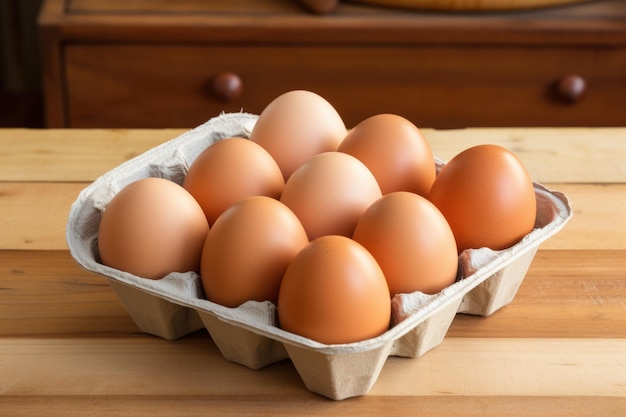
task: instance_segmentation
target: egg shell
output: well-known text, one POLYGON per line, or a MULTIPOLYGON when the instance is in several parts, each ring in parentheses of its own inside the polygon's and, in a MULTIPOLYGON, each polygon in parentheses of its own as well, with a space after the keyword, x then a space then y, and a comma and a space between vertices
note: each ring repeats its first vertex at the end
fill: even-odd
POLYGON ((419 194, 424 196, 428 194, 436 176, 435 161, 430 146, 416 125, 404 117, 394 114, 377 114, 362 121, 349 131, 339 146, 338 151, 347 153, 354 156, 366 165, 376 178, 383 194, 387 194, 395 191, 407 191, 419 194))
POLYGON ((98 251, 102 263, 111 267, 131 273, 144 278, 159 279, 171 272, 199 271, 201 253, 204 240, 209 230, 209 225, 198 203, 183 187, 169 180, 161 178, 144 178, 127 185, 112 198, 103 214, 98 231, 98 251))
POLYGON ((458 259, 456 243, 451 228, 439 210, 425 198, 417 194, 404 191, 397 191, 385 195, 370 206, 359 219, 352 238, 363 245, 374 257, 382 268, 389 286, 391 295, 419 291, 429 294, 434 294, 453 284, 457 278, 458 266, 458 259))
POLYGON ((521 160, 512 152, 499 145, 485 144, 471 147, 454 156, 439 173, 428 196, 429 200, 441 211, 450 225, 455 236, 459 253, 467 249, 486 247, 496 250, 505 249, 520 241, 524 236, 532 231, 536 220, 537 206, 533 182, 521 160))
POLYGON ((388 330, 390 322, 391 306, 389 290, 382 271, 373 256, 357 242, 344 236, 328 235, 313 240, 296 255, 287 268, 280 287, 277 310, 280 327, 296 334, 327 344, 341 344, 361 341, 378 336, 388 330))
POLYGON ((182 185, 191 193, 201 206, 210 224, 213 224, 220 214, 230 206, 247 197, 259 195, 278 198, 284 186, 284 180, 277 164, 268 152, 259 145, 247 139, 238 137, 223 139, 208 147, 195 158, 188 170, 182 185))
POLYGON ((250 135, 250 140, 259 144, 269 152, 278 164, 286 181, 297 168, 313 156, 324 152, 335 151, 346 134, 346 127, 341 117, 334 107, 324 98, 314 92, 303 90, 293 90, 282 94, 269 103, 261 113, 250 135))
MULTIPOLYGON (((193 272, 172 273, 159 280, 147 280, 125 272, 107 267, 98 262, 96 246, 98 226, 103 209, 119 187, 132 181, 149 176, 160 176, 182 181, 182 172, 199 152, 217 140, 234 135, 247 135, 256 119, 256 115, 233 113, 220 115, 197 127, 120 165, 97 179, 80 192, 69 213, 66 231, 68 247, 72 256, 83 268, 105 277, 141 331, 170 340, 176 339, 205 328, 211 336, 210 344, 214 343, 226 359, 253 369, 287 359, 291 361, 308 390, 334 400, 340 400, 368 393, 376 381, 389 356, 418 358, 441 343, 449 326, 458 313, 489 315, 511 302, 540 244, 561 230, 572 216, 572 208, 566 195, 535 184, 538 214, 535 229, 512 247, 501 251, 485 249, 469 250, 461 254, 463 278, 434 296, 417 292, 392 298, 392 315, 394 326, 378 337, 350 344, 326 345, 281 329, 276 325, 276 308, 272 303, 251 301, 236 308, 228 308, 204 299, 199 276, 193 272)), ((414 378, 428 378, 428 374, 417 372, 414 378)), ((445 164, 436 160, 439 169, 445 164)))
POLYGON ((301 221, 311 240, 324 235, 335 234, 346 236, 351 236, 358 219, 368 206, 382 196, 380 189, 373 175, 362 162, 350 155, 338 152, 327 152, 315 156, 298 168, 287 181, 281 195, 280 200, 292 210, 301 221))
POLYGON ((293 212, 278 200, 265 196, 252 196, 244 199, 230 207, 219 216, 208 233, 203 249, 201 263, 201 279, 207 299, 228 307, 236 307, 249 300, 277 302, 278 292, 283 275, 290 261, 309 242, 305 230, 293 212))

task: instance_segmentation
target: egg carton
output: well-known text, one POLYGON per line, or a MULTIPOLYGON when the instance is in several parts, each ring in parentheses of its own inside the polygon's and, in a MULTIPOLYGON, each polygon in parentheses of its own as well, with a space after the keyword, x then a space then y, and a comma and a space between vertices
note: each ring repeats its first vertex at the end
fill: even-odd
MULTIPOLYGON (((419 292, 396 295, 392 301, 392 327, 380 336, 355 343, 327 345, 280 329, 277 324, 276 306, 270 302, 249 301, 236 308, 225 307, 204 299, 200 277, 194 272, 172 273, 159 280, 146 279, 100 264, 97 247, 98 228, 104 209, 115 194, 130 183, 144 177, 162 177, 181 184, 190 165, 199 153, 216 141, 233 136, 248 137, 258 116, 245 113, 226 113, 211 119, 205 123, 126 162, 101 176, 81 192, 72 206, 67 223, 66 236, 71 255, 82 267, 106 278, 131 316, 143 332, 173 341, 205 327, 224 358, 252 369, 258 369, 278 361, 290 359, 309 390, 331 399, 338 400, 366 394, 375 383, 387 357, 394 356, 417 358, 441 343, 457 313, 487 316, 511 302, 527 271, 540 244, 560 230, 571 217, 571 206, 566 196, 535 183, 538 213, 535 229, 514 246, 501 252, 487 249, 467 250, 459 256, 460 276, 456 283, 431 296, 419 292)), ((438 170, 445 162, 437 160, 438 170)))

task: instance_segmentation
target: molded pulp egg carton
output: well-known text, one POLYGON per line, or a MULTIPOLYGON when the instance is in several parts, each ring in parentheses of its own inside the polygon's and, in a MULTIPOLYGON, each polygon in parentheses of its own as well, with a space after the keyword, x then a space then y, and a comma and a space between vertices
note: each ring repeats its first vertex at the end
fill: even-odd
MULTIPOLYGON (((558 232, 571 217, 571 208, 566 196, 535 184, 538 207, 536 228, 519 243, 508 249, 496 252, 485 248, 466 251, 458 258, 463 278, 434 296, 418 293, 397 295, 392 301, 392 327, 379 337, 355 343, 336 345, 325 345, 282 330, 276 324, 275 306, 269 302, 248 302, 237 308, 228 308, 205 300, 199 275, 192 272, 171 274, 159 280, 146 279, 102 265, 98 262, 97 233, 102 213, 111 198, 127 184, 144 177, 164 177, 181 184, 188 167, 199 153, 215 141, 233 136, 247 137, 258 116, 244 113, 231 113, 220 115, 197 127, 124 163, 103 175, 82 191, 71 208, 66 231, 67 240, 72 256, 85 269, 106 277, 123 304, 142 331, 171 341, 206 327, 225 359, 256 369, 289 358, 309 390, 335 400, 366 394, 374 384, 388 356, 418 357, 441 343, 456 313, 489 315, 512 301, 541 242, 558 232)), ((444 164, 437 161, 439 169, 444 164)))

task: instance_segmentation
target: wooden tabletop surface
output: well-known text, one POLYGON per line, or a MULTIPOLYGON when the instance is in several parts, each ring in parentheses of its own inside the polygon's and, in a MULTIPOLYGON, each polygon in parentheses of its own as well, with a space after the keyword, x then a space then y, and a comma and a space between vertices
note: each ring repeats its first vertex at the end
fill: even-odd
POLYGON ((81 269, 70 256, 64 237, 68 210, 80 191, 96 178, 127 159, 180 134, 183 130, 0 130, 0 416, 73 416, 318 415, 374 416, 409 415, 448 416, 626 416, 626 147, 626 128, 574 129, 495 129, 423 130, 436 156, 446 160, 472 143, 499 143, 515 151, 527 166, 534 180, 568 195, 573 205, 573 217, 564 229, 541 246, 513 302, 488 318, 457 314, 442 344, 418 359, 389 358, 372 390, 367 395, 335 402, 308 391, 289 360, 254 371, 224 360, 206 331, 201 331, 172 342, 141 333, 104 278, 81 269))

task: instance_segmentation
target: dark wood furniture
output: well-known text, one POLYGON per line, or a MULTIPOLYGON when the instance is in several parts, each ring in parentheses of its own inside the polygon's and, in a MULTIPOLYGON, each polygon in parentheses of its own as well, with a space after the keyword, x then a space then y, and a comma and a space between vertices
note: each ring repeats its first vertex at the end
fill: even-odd
POLYGON ((259 113, 270 100, 289 89, 310 89, 327 98, 340 112, 349 126, 375 113, 392 112, 406 116, 419 126, 442 128, 476 126, 626 126, 626 2, 619 0, 590 1, 559 7, 496 13, 447 13, 381 8, 343 2, 331 13, 321 15, 309 12, 300 2, 285 0, 182 0, 175 2, 160 0, 46 0, 39 19, 44 70, 46 115, 48 127, 192 127, 225 110, 259 113))

